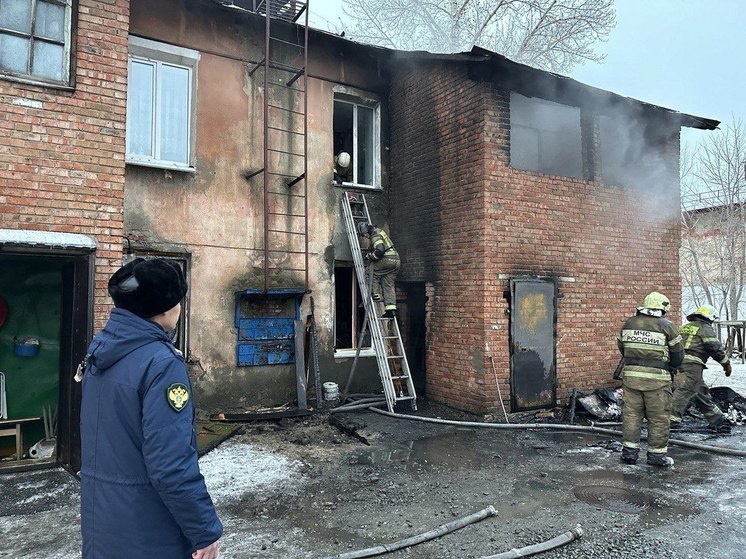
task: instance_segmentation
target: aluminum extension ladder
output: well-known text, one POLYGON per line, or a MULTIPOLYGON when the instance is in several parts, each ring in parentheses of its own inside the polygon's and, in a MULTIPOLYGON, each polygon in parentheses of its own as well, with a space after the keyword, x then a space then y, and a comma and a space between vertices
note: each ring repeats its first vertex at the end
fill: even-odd
POLYGON ((356 275, 370 329, 372 346, 376 355, 379 372, 389 412, 394 412, 398 402, 410 402, 411 411, 416 411, 416 395, 398 324, 396 318, 382 318, 383 303, 373 301, 370 288, 367 284, 364 256, 368 249, 367 245, 361 246, 357 227, 360 222, 371 223, 364 195, 360 193, 344 192, 341 200, 343 221, 350 245, 356 275))

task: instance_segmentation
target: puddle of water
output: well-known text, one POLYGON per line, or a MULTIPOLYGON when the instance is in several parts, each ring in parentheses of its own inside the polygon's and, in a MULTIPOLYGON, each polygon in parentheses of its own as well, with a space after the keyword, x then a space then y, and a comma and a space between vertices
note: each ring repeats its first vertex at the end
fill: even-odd
POLYGON ((477 433, 472 430, 459 430, 455 432, 415 440, 403 445, 386 449, 374 449, 361 451, 350 463, 357 465, 380 465, 394 463, 404 464, 407 470, 429 470, 433 468, 446 468, 456 470, 468 468, 479 468, 496 461, 492 447, 481 445, 477 441, 477 433))

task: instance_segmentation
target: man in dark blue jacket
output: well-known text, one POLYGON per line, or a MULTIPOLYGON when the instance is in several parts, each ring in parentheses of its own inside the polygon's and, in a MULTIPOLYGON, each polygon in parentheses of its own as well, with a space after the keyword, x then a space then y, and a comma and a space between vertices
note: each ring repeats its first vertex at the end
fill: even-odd
POLYGON ((218 542, 223 528, 199 470, 191 386, 183 357, 173 344, 169 334, 177 325, 181 310, 181 302, 187 291, 187 284, 179 265, 167 260, 137 258, 118 270, 109 280, 108 289, 116 306, 105 327, 89 345, 83 377, 81 416, 81 523, 84 559, 189 559, 214 559, 218 557, 218 542))

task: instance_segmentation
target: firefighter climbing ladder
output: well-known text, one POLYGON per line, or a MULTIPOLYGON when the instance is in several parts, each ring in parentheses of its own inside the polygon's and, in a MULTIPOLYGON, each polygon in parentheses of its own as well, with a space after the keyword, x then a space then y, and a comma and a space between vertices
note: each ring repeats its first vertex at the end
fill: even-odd
POLYGON ((416 411, 416 395, 398 324, 396 318, 384 318, 380 316, 383 304, 373 301, 368 283, 363 256, 367 248, 360 245, 357 227, 360 222, 371 223, 364 194, 345 192, 341 200, 343 220, 350 246, 356 274, 368 321, 373 349, 376 355, 379 372, 388 408, 393 413, 398 402, 409 402, 412 411, 416 411))

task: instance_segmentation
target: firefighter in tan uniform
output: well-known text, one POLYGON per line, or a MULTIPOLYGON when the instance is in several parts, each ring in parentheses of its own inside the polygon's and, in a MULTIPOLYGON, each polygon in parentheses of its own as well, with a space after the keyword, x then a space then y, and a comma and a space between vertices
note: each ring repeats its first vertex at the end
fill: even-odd
POLYGON ((642 306, 638 307, 636 315, 626 320, 617 338, 617 345, 624 358, 623 383, 624 394, 622 463, 633 464, 638 460, 643 419, 647 419, 648 430, 647 463, 655 466, 668 467, 673 466, 673 459, 666 455, 669 435, 669 418, 671 411, 671 371, 678 367, 685 355, 681 337, 675 326, 664 316, 671 306, 668 298, 656 291, 645 296, 642 306))
POLYGON ((358 222, 358 233, 368 238, 369 242, 369 250, 366 257, 371 263, 373 270, 373 279, 371 291, 373 301, 384 301, 384 318, 394 318, 396 314, 396 301, 395 280, 401 264, 399 255, 387 234, 381 229, 365 222, 358 222))
POLYGON ((691 400, 696 407, 708 420, 710 429, 720 433, 731 433, 731 423, 712 399, 708 388, 703 382, 703 370, 707 368, 705 364, 710 357, 722 365, 726 376, 730 376, 732 369, 729 359, 711 324, 718 318, 716 309, 710 305, 703 305, 687 316, 688 323, 679 328, 685 351, 685 356, 675 380, 672 407, 670 418, 672 428, 680 428, 682 416, 691 400))

